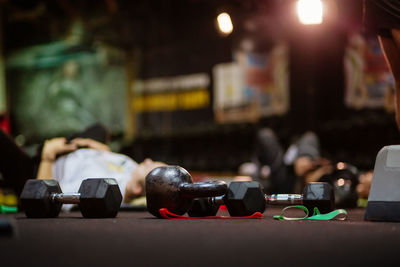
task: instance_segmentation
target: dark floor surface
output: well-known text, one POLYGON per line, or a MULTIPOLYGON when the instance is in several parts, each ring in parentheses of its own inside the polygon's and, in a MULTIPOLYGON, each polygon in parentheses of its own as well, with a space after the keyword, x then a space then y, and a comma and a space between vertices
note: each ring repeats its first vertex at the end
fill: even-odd
POLYGON ((349 210, 349 217, 347 221, 277 221, 272 219, 273 215, 279 214, 280 210, 276 208, 265 211, 263 219, 215 220, 210 219, 198 220, 174 220, 156 219, 146 212, 120 212, 115 219, 83 219, 79 212, 65 213, 54 219, 28 219, 22 214, 1 216, 13 220, 17 233, 12 237, 0 237, 0 266, 217 266, 356 266, 400 266, 400 223, 377 223, 363 221, 364 210, 360 209, 349 210))

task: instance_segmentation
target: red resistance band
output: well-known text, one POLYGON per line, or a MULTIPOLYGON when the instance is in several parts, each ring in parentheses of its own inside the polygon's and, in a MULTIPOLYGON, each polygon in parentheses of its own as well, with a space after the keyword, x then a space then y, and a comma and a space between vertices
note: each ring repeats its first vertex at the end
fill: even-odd
POLYGON ((249 216, 241 216, 237 217, 225 216, 215 216, 195 217, 191 217, 178 215, 171 212, 167 209, 166 208, 163 208, 159 209, 159 212, 162 217, 166 219, 259 219, 263 218, 263 217, 262 213, 258 212, 256 212, 249 216))

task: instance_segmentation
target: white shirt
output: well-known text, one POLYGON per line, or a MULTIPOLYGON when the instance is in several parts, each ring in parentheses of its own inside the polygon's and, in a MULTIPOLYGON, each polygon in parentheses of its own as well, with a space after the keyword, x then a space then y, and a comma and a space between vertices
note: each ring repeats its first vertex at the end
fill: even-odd
MULTIPOLYGON (((57 159, 53 165, 53 176, 59 183, 61 188, 64 193, 73 193, 78 192, 81 183, 84 179, 91 178, 115 178, 117 181, 122 194, 123 196, 124 194, 127 182, 131 178, 132 172, 138 164, 130 158, 125 155, 106 151, 102 151, 91 149, 80 149, 57 159)), ((73 205, 63 205, 63 209, 70 209, 73 205)))

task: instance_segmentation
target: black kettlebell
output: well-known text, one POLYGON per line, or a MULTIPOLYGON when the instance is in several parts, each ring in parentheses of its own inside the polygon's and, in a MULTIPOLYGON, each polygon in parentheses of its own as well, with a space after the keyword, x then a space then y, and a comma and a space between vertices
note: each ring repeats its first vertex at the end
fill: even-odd
POLYGON ((166 208, 175 214, 182 215, 187 212, 194 198, 209 197, 223 195, 226 193, 227 189, 226 183, 222 181, 193 183, 192 177, 184 168, 177 166, 163 166, 153 169, 146 177, 146 192, 147 208, 150 213, 157 217, 161 218, 159 211, 160 208, 166 208))
POLYGON ((320 178, 320 181, 329 183, 333 186, 335 197, 335 203, 336 207, 343 208, 353 208, 357 206, 357 202, 358 198, 357 194, 356 189, 358 182, 359 171, 356 167, 348 163, 343 162, 339 162, 335 164, 333 172, 320 178))

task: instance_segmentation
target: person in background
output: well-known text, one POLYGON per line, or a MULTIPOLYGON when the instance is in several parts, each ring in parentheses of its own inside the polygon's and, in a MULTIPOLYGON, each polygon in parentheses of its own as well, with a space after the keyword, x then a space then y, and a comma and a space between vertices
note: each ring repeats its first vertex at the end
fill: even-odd
MULTIPOLYGON (((342 200, 338 199, 344 203, 356 203, 348 198, 364 198, 368 197, 370 187, 372 179, 372 171, 366 172, 358 176, 358 170, 350 164, 344 163, 333 164, 331 161, 321 156, 318 136, 312 132, 306 132, 292 144, 289 147, 285 153, 272 129, 264 128, 258 131, 254 158, 252 162, 248 162, 241 165, 238 172, 241 177, 247 176, 261 183, 266 193, 301 193, 306 183, 322 181, 329 182, 335 187, 336 185, 333 180, 337 178, 334 174, 339 173, 338 164, 342 164, 344 168, 348 168, 347 173, 343 177, 349 180, 351 189, 348 196, 342 196, 342 200)), ((338 188, 335 190, 343 190, 343 188, 338 188)))
POLYGON ((115 178, 119 185, 123 198, 123 202, 127 203, 137 197, 144 196, 145 192, 145 177, 151 170, 157 167, 167 165, 164 163, 154 161, 150 159, 146 159, 139 164, 129 157, 120 153, 111 152, 109 147, 105 143, 107 140, 107 130, 98 124, 77 135, 68 139, 63 137, 55 138, 46 141, 38 154, 39 161, 37 174, 35 174, 35 161, 31 158, 14 143, 4 132, 0 131, 0 141, 2 149, 0 156, 0 172, 3 176, 4 181, 15 190, 16 194, 20 194, 27 179, 57 179, 63 192, 77 192, 82 181, 87 178, 115 178), (91 136, 94 138, 87 138, 91 136))

